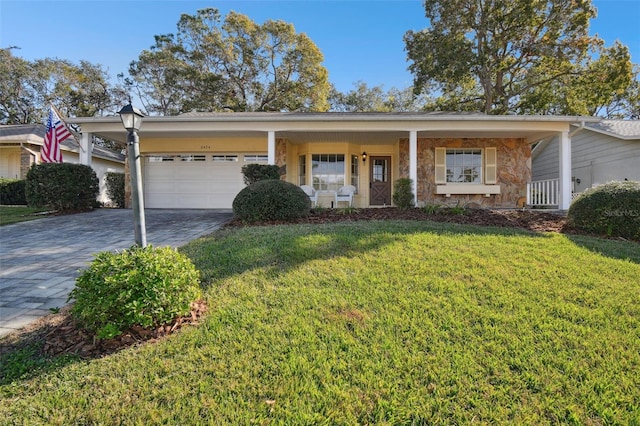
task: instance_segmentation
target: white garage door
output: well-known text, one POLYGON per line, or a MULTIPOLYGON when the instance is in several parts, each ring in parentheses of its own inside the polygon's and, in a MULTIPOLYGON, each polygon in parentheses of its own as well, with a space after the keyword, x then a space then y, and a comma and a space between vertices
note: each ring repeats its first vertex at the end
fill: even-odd
POLYGON ((145 207, 152 208, 231 208, 233 200, 239 191, 245 187, 241 170, 243 165, 252 162, 266 162, 266 155, 212 154, 184 154, 164 155, 150 155, 145 157, 144 178, 145 207))

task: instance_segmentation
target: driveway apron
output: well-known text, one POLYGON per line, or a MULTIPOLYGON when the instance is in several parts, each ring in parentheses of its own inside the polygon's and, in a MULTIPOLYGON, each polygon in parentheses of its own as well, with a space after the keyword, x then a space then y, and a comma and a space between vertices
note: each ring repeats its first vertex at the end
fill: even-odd
MULTIPOLYGON (((0 227, 0 336, 8 334, 65 305, 69 294, 81 269, 86 268, 98 252, 122 250, 131 247, 134 243, 133 212, 127 209, 98 209, 92 212, 44 218, 0 227)), ((147 242, 156 247, 168 246, 179 247, 198 237, 211 233, 231 219, 232 210, 195 210, 154 209, 145 211, 147 242)))

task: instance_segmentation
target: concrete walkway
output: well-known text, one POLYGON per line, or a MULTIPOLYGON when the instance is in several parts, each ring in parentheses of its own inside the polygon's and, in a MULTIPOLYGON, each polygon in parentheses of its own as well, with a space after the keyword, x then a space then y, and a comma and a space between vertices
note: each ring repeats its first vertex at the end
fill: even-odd
MULTIPOLYGON (((99 209, 92 212, 44 218, 0 227, 0 336, 8 334, 50 313, 50 309, 64 307, 68 295, 73 288, 80 269, 88 266, 97 252, 121 250, 131 247, 134 243, 133 212, 127 209, 99 209)), ((166 246, 178 247, 198 237, 213 232, 233 217, 231 210, 155 210, 146 210, 147 243, 157 247, 166 246)))

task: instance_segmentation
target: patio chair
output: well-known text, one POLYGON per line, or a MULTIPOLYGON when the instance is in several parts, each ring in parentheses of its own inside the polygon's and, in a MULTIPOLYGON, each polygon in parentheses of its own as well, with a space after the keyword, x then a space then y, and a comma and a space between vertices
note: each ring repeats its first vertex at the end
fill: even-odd
POLYGON ((318 194, 316 190, 312 187, 308 185, 301 185, 300 188, 306 193, 310 200, 312 204, 312 208, 316 206, 318 201, 318 194))
POLYGON ((353 203, 353 196, 356 191, 356 187, 352 185, 348 185, 340 187, 336 193, 335 204, 337 208, 339 202, 347 202, 350 208, 353 203))

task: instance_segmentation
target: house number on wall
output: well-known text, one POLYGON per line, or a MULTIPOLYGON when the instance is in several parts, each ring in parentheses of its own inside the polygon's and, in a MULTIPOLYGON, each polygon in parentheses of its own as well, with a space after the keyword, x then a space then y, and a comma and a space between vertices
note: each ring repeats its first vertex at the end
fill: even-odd
POLYGON ((211 146, 209 145, 201 145, 200 149, 203 150, 210 150, 211 148, 211 146))

